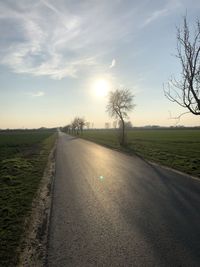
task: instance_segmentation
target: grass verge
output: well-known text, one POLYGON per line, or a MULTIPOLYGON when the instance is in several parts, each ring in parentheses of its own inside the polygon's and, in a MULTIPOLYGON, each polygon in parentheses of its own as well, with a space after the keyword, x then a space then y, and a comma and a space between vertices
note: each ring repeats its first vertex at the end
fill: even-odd
POLYGON ((0 133, 0 208, 0 266, 16 266, 18 261, 18 247, 24 232, 24 222, 26 217, 30 214, 32 201, 36 193, 46 165, 49 153, 56 139, 56 134, 51 131, 22 131, 20 132, 6 132, 0 133))
POLYGON ((127 131, 128 142, 126 147, 120 147, 118 140, 118 135, 117 131, 111 130, 85 130, 81 137, 88 140, 96 142, 100 144, 126 152, 130 154, 137 154, 142 157, 148 160, 170 167, 189 174, 200 178, 200 129, 185 129, 158 129, 154 130, 150 129, 135 129, 127 131))

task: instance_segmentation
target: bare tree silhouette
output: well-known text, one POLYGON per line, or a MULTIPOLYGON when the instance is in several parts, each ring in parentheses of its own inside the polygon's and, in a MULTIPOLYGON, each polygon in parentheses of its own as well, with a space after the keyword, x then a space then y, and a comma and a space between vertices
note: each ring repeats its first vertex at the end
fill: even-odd
POLYGON ((195 31, 191 32, 188 26, 187 19, 185 15, 183 19, 183 24, 182 28, 177 28, 177 53, 176 57, 179 59, 181 66, 181 76, 179 80, 172 78, 164 89, 165 96, 171 101, 176 103, 181 106, 188 109, 188 111, 181 114, 178 118, 187 113, 191 113, 195 115, 200 115, 200 21, 197 19, 195 31))
POLYGON ((86 124, 85 120, 84 118, 76 117, 75 117, 73 121, 71 123, 70 127, 72 131, 72 134, 76 134, 79 135, 80 131, 82 134, 83 130, 83 129, 86 124))
POLYGON ((88 130, 90 127, 90 122, 87 121, 85 124, 85 125, 87 128, 88 130))
POLYGON ((116 118, 120 119, 122 127, 122 136, 120 142, 121 146, 125 144, 125 118, 128 118, 128 116, 127 112, 132 110, 135 106, 133 103, 133 97, 134 97, 131 92, 127 89, 120 89, 122 90, 116 89, 118 90, 112 91, 110 92, 107 107, 107 111, 110 116, 116 118))
POLYGON ((78 118, 79 130, 80 128, 81 133, 83 133, 83 129, 86 124, 86 122, 84 118, 78 118))
POLYGON ((109 129, 110 127, 110 123, 109 122, 105 122, 105 129, 109 129))

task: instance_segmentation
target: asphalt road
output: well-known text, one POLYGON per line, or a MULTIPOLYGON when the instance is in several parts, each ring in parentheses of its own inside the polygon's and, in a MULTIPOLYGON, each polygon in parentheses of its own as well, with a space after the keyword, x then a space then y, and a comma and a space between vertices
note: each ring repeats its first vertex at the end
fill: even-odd
POLYGON ((87 141, 75 138, 59 133, 56 161, 56 175, 54 185, 52 214, 50 225, 48 265, 57 267, 76 266, 188 266, 200 266, 200 184, 198 180, 158 166, 152 165, 135 156, 132 157, 112 150, 87 141))

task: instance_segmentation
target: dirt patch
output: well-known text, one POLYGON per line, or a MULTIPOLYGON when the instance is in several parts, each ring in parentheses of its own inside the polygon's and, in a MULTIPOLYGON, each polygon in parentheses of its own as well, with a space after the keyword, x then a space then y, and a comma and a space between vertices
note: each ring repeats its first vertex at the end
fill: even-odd
POLYGON ((49 222, 51 207, 51 195, 53 183, 55 172, 55 159, 56 143, 49 156, 47 165, 45 171, 35 198, 32 203, 32 208, 30 213, 26 220, 25 225, 25 234, 23 238, 19 249, 20 253, 19 262, 18 267, 39 267, 46 266, 47 250, 48 234, 49 222))

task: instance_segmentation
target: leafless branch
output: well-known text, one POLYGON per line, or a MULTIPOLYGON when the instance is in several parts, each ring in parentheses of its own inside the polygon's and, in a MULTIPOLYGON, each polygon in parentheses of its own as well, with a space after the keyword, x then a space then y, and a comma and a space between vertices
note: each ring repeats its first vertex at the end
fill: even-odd
MULTIPOLYGON (((188 25, 186 15, 183 19, 183 24, 182 28, 177 28, 177 53, 176 57, 180 60, 181 66, 181 78, 182 79, 178 80, 172 77, 164 88, 164 93, 167 98, 172 102, 174 102, 183 107, 188 109, 192 114, 196 115, 200 115, 200 21, 197 19, 196 26, 196 30, 193 32, 191 32, 188 25)), ((180 117, 183 115, 181 113, 180 117)))
POLYGON ((184 112, 177 116, 173 117, 171 114, 171 111, 170 113, 169 111, 170 115, 169 119, 175 120, 176 121, 175 124, 176 127, 179 123, 181 119, 181 117, 185 115, 190 113, 190 111, 185 111, 187 112, 184 112))

